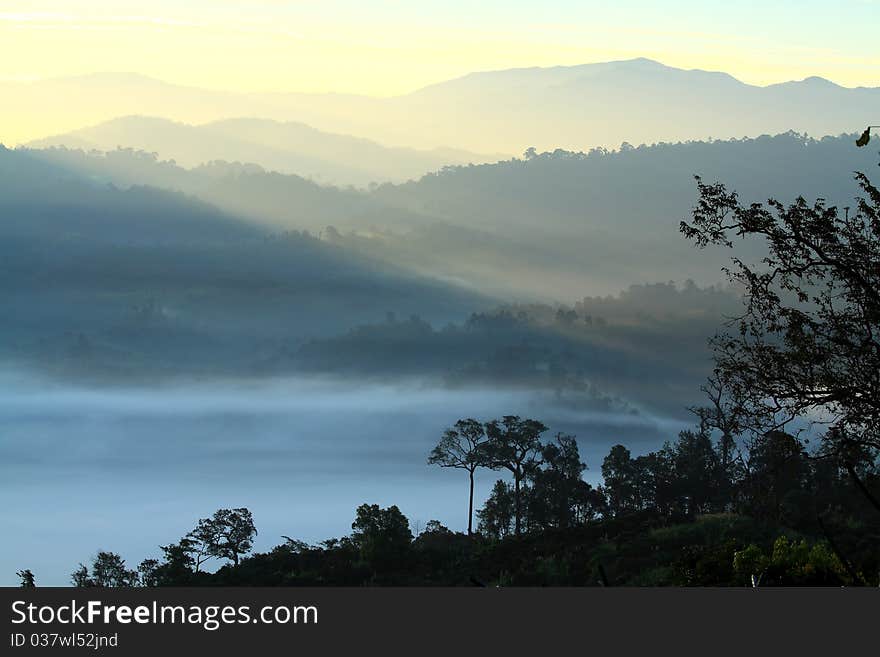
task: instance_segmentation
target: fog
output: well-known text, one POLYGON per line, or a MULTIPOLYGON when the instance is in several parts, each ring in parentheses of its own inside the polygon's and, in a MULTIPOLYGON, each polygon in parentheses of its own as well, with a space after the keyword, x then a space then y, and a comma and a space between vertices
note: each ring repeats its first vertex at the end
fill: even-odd
MULTIPOLYGON (((0 519, 9 538, 0 548, 0 585, 14 585, 16 569, 31 568, 42 585, 67 585, 72 570, 104 548, 121 553, 132 568, 143 558, 160 555, 159 545, 174 542, 219 507, 245 506, 252 509, 259 532, 255 548, 263 551, 283 541, 282 535, 312 542, 349 533, 355 509, 361 503, 397 504, 410 520, 414 532, 434 518, 458 531, 466 527, 466 477, 462 472, 429 467, 424 460, 444 429, 461 416, 488 419, 510 413, 539 418, 555 431, 576 433, 588 468, 586 479, 597 482, 602 459, 611 445, 621 441, 637 453, 652 449, 687 425, 688 417, 666 418, 637 413, 616 414, 541 393, 483 388, 448 390, 413 381, 393 386, 314 378, 214 382, 146 388, 77 388, 9 371, 0 378, 0 495, 3 503, 0 519)), ((499 474, 483 470, 477 474, 477 500, 480 505, 499 474)))

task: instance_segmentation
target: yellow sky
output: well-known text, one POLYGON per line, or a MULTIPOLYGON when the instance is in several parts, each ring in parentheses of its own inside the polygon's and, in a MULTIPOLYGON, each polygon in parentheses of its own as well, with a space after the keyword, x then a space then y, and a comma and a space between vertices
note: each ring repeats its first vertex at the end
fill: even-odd
POLYGON ((131 1, 30 0, 26 3, 0 0, 0 79, 21 80, 107 71, 131 71, 186 85, 237 90, 339 91, 380 95, 397 94, 475 70, 581 63, 644 56, 675 66, 726 71, 747 82, 763 84, 820 74, 846 86, 880 85, 880 54, 875 30, 863 29, 878 12, 878 3, 868 0, 836 3, 831 15, 826 3, 752 3, 747 1, 719 3, 655 3, 637 2, 603 3, 546 0, 542 2, 425 2, 371 1, 249 0, 131 1), (853 23, 841 20, 849 11, 864 18, 853 23))
MULTIPOLYGON (((132 72, 183 85, 234 91, 344 92, 380 96, 401 94, 475 71, 531 66, 571 65, 645 56, 675 67, 726 71, 748 84, 766 84, 818 75, 847 86, 880 86, 880 58, 876 26, 880 24, 880 0, 741 0, 711 1, 597 0, 341 0, 0 0, 0 82, 37 80, 101 72, 132 72)), ((127 113, 151 113, 188 122, 208 121, 224 108, 147 107, 112 91, 80 93, 77 101, 59 102, 57 94, 12 90, 7 84, 7 98, 0 98, 0 143, 15 144, 80 128, 127 113)))

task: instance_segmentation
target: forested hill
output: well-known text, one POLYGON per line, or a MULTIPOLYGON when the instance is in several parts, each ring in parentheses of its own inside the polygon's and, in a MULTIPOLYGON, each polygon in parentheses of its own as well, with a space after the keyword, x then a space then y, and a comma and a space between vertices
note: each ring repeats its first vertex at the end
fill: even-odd
POLYGON ((521 158, 491 164, 448 167, 413 182, 380 186, 374 195, 387 202, 459 222, 493 227, 502 224, 527 224, 539 215, 545 223, 596 224, 607 218, 609 226, 636 226, 647 231, 651 226, 650 220, 663 216, 678 217, 694 204, 693 176, 700 175, 708 181, 721 180, 747 197, 765 200, 772 195, 784 202, 809 191, 836 203, 850 202, 855 192, 851 174, 856 169, 875 170, 877 157, 874 149, 854 149, 855 134, 817 139, 791 132, 771 136, 742 139, 632 145, 624 142, 618 150, 593 149, 589 153, 561 150, 540 152, 530 149, 521 158))
POLYGON ((857 189, 852 179, 853 170, 875 171, 876 155, 872 149, 855 149, 853 135, 815 139, 793 133, 751 139, 630 146, 625 144, 618 150, 529 152, 522 158, 478 166, 449 167, 404 185, 381 185, 370 192, 321 186, 299 177, 267 171, 255 165, 219 161, 189 170, 149 154, 124 149, 103 154, 61 149, 27 151, 33 156, 120 186, 146 184, 181 191, 276 230, 308 230, 352 251, 442 280, 459 282, 492 295, 512 299, 572 301, 585 295, 612 294, 630 285, 648 282, 692 279, 703 285, 721 281, 717 256, 695 251, 678 233, 678 223, 689 215, 696 198, 694 175, 727 183, 745 200, 763 201, 772 196, 786 204, 805 192, 843 206, 853 205, 857 189))
MULTIPOLYGON (((407 184, 380 186, 373 194, 385 204, 435 218, 438 223, 415 227, 405 235, 379 236, 346 242, 381 257, 395 257, 426 270, 460 277, 539 298, 575 299, 585 294, 613 294, 631 284, 692 278, 703 285, 720 281, 718 256, 694 250, 678 233, 679 222, 689 216, 696 201, 695 174, 708 182, 723 181, 745 201, 763 202, 772 196, 786 205, 805 193, 812 204, 819 196, 836 205, 854 207, 858 188, 853 179, 855 169, 871 173, 877 170, 876 150, 854 148, 855 135, 814 139, 793 133, 752 139, 629 146, 613 151, 527 153, 524 158, 489 165, 452 167, 407 184)), ((762 252, 759 245, 747 247, 743 255, 758 257, 762 252)))
POLYGON ((488 305, 487 299, 345 251, 300 231, 273 232, 184 194, 143 186, 124 189, 85 178, 80 171, 32 157, 30 153, 1 149, 0 154, 0 279, 4 303, 4 317, 0 327, 5 360, 59 370, 112 370, 118 373, 153 371, 243 371, 275 340, 287 341, 318 332, 341 331, 357 322, 375 321, 391 311, 405 315, 418 313, 437 322, 455 319, 488 305))

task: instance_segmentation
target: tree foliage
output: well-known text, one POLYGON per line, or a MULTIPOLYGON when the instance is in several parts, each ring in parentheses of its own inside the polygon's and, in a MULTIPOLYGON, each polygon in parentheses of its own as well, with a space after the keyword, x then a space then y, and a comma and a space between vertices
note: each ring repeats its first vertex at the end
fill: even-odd
POLYGON ((100 551, 93 560, 90 568, 81 563, 71 576, 72 583, 77 587, 100 587, 104 588, 137 586, 140 582, 138 571, 128 569, 123 558, 119 554, 106 551, 100 551))
POLYGON ((356 520, 352 524, 352 540, 364 562, 370 566, 376 575, 387 571, 396 564, 405 561, 410 549, 413 538, 408 521, 396 504, 383 509, 376 504, 363 504, 356 509, 356 520))
POLYGON ((547 426, 536 420, 512 416, 505 416, 500 420, 494 420, 486 424, 486 433, 489 439, 486 449, 488 463, 492 468, 509 470, 514 480, 514 534, 518 536, 522 532, 523 504, 522 485, 525 478, 532 472, 541 449, 540 435, 547 430, 547 426))
POLYGON ((795 418, 823 424, 828 451, 842 460, 854 478, 853 448, 880 449, 880 191, 860 172, 855 177, 862 191, 853 208, 829 207, 822 198, 811 204, 801 197, 788 206, 772 199, 765 204, 743 205, 735 192, 728 191, 722 183, 708 184, 697 178, 699 197, 691 222, 681 222, 681 231, 698 246, 719 245, 734 250, 736 238, 763 240, 767 255, 757 264, 735 257, 727 275, 744 292, 745 312, 731 324, 732 329, 715 337, 716 380, 732 401, 738 418, 754 431, 766 432, 784 427, 795 418))
POLYGON ((250 551, 257 532, 251 512, 246 508, 220 509, 210 518, 200 519, 196 527, 187 537, 192 542, 188 545, 195 549, 197 553, 231 560, 236 566, 239 562, 240 556, 250 551))
POLYGON ((485 428, 481 422, 471 418, 457 421, 454 429, 447 429, 438 444, 432 451, 428 458, 428 463, 442 467, 462 469, 467 470, 469 477, 468 534, 472 534, 474 483, 474 474, 477 468, 489 464, 487 449, 488 445, 485 428))

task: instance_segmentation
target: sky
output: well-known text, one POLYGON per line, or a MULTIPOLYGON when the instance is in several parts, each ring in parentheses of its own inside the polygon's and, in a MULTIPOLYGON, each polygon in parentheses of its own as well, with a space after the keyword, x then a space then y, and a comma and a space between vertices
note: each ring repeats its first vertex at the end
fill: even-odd
POLYGON ((880 52, 877 28, 880 23, 880 0, 787 1, 661 2, 649 1, 535 0, 423 0, 90 0, 0 0, 0 80, 27 80, 110 71, 136 72, 179 84, 239 91, 349 92, 380 96, 396 95, 470 72, 528 66, 568 65, 645 56, 672 66, 724 71, 755 85, 819 75, 846 86, 880 86, 880 52))

